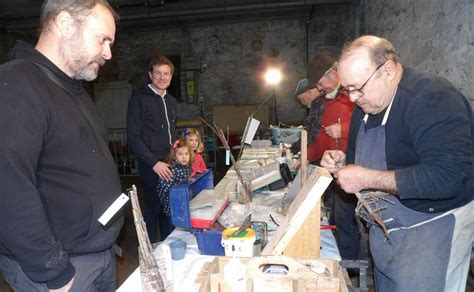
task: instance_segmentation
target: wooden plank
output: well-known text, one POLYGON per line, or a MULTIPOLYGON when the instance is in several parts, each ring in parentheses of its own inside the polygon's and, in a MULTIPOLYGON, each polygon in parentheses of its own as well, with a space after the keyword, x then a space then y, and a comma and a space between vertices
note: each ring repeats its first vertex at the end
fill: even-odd
POLYGON ((289 242, 288 245, 283 252, 283 256, 284 255, 299 259, 320 259, 320 212, 321 206, 319 201, 313 209, 302 225, 298 230, 294 236, 289 242))
MULTIPOLYGON (((305 222, 315 209, 322 195, 332 180, 332 177, 326 169, 317 166, 313 171, 310 177, 304 185, 290 206, 288 210, 287 220, 281 224, 279 228, 272 238, 267 244, 265 248, 262 252, 262 255, 279 255, 283 254, 285 250, 301 228, 304 223, 311 224, 315 224, 311 221, 305 222)), ((306 229, 309 234, 314 233, 315 225, 309 225, 310 229, 306 229)), ((295 244, 302 244, 303 239, 297 238, 295 244)), ((300 254, 305 254, 304 246, 300 246, 300 254)), ((308 237, 309 244, 318 244, 315 242, 311 242, 311 240, 318 240, 308 237)), ((317 216, 317 222, 316 226, 319 226, 319 216, 317 216)), ((298 248, 292 245, 291 250, 298 248)), ((310 220, 315 220, 314 218, 310 220)))
MULTIPOLYGON (((283 254, 292 257, 302 259, 320 259, 320 212, 321 205, 319 201, 315 206, 300 228, 298 230, 295 235, 290 241, 283 254)), ((301 134, 301 180, 302 188, 307 179, 307 133, 304 129, 301 134)))

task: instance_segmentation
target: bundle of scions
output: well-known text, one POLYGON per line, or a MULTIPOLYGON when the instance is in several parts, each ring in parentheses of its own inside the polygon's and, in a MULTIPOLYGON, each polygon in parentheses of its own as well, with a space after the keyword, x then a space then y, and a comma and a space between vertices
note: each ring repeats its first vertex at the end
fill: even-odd
POLYGON ((139 243, 139 251, 140 269, 144 269, 141 273, 143 283, 150 283, 150 284, 154 291, 166 291, 163 280, 160 274, 160 270, 156 259, 153 253, 153 251, 146 228, 146 225, 143 219, 137 195, 137 190, 135 184, 129 191, 129 195, 131 200, 135 226, 139 243))

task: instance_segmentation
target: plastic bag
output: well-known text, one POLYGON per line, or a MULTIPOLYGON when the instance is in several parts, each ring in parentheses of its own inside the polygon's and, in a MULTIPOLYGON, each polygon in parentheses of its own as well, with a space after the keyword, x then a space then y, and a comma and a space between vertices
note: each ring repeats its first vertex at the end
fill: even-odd
POLYGON ((247 216, 252 213, 253 209, 252 204, 241 204, 237 202, 231 202, 225 209, 217 221, 220 224, 226 228, 229 228, 239 226, 242 224, 247 216))

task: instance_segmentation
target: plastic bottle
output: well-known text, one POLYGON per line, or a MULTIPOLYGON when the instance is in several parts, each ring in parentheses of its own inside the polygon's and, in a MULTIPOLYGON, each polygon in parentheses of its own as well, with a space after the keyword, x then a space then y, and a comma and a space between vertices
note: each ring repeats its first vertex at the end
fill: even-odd
MULTIPOLYGON (((224 278, 227 283, 229 283, 232 288, 232 291, 239 292, 243 291, 247 291, 247 282, 246 269, 245 265, 241 263, 238 259, 233 256, 225 266, 223 270, 224 274, 224 278)), ((234 251, 234 247, 233 248, 234 251)))

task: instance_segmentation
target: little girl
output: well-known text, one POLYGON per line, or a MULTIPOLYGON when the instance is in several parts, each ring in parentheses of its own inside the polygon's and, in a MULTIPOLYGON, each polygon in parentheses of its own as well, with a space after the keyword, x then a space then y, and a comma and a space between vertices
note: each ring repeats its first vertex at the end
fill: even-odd
POLYGON ((190 145, 194 153, 194 162, 192 166, 192 176, 194 176, 198 173, 203 173, 207 168, 204 160, 201 154, 204 150, 204 146, 200 135, 197 129, 191 128, 187 128, 184 133, 186 138, 187 143, 190 145))
POLYGON ((160 228, 162 226, 169 225, 170 230, 163 230, 162 232, 169 234, 174 229, 171 223, 171 214, 169 200, 169 191, 173 186, 186 181, 190 178, 192 165, 194 156, 191 148, 184 139, 181 138, 175 141, 171 148, 168 156, 167 163, 172 164, 172 171, 173 175, 171 181, 166 181, 159 178, 157 186, 157 193, 161 204, 162 212, 166 215, 168 222, 165 224, 160 224, 160 228))

